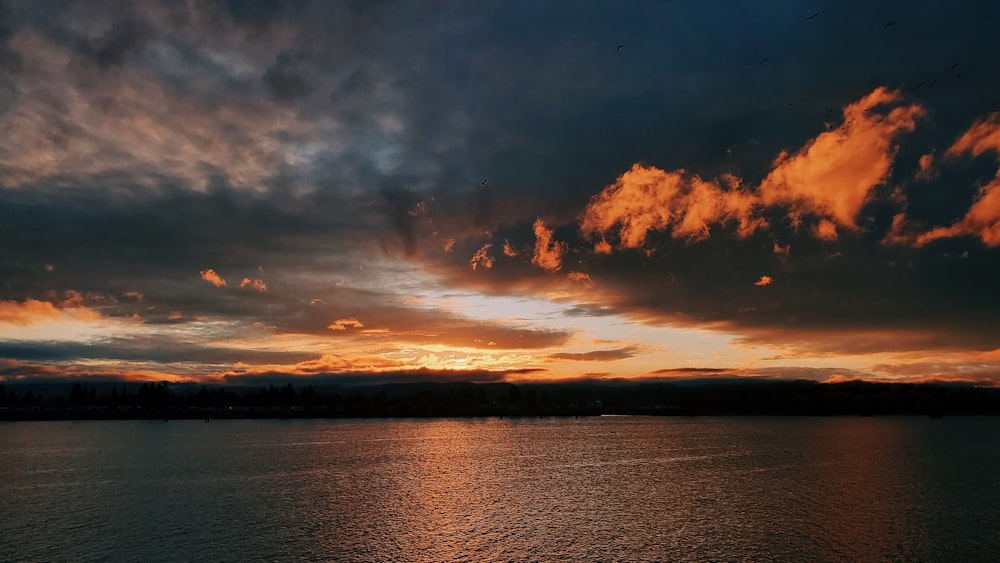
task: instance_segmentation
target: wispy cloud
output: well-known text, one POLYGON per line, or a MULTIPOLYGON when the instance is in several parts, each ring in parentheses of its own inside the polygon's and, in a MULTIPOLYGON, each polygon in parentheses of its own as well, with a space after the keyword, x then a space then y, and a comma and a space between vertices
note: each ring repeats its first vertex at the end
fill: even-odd
POLYGON ((582 361, 599 361, 603 362, 620 360, 632 357, 638 352, 638 348, 634 346, 629 346, 620 348, 605 350, 599 350, 577 353, 571 353, 565 352, 552 354, 547 357, 557 360, 582 361))

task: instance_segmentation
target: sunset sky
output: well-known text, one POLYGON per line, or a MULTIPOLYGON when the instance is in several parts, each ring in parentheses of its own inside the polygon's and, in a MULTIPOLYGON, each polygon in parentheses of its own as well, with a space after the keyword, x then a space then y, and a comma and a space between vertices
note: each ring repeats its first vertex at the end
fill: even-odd
POLYGON ((112 1, 6 1, 0 17, 0 381, 33 381, 69 377, 218 382, 262 381, 272 376, 492 381, 739 376, 837 381, 847 379, 1000 382, 1000 51, 994 43, 1000 4, 853 0, 749 3, 720 2, 112 1))

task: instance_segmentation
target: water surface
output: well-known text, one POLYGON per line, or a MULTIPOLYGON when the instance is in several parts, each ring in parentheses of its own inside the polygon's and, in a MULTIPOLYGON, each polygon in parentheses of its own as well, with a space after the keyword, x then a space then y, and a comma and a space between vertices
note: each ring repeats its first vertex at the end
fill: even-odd
POLYGON ((374 561, 487 561, 838 560, 1000 560, 1000 418, 694 418, 598 417, 573 419, 201 421, 26 422, 0 424, 0 560, 286 561, 291 560, 374 561))

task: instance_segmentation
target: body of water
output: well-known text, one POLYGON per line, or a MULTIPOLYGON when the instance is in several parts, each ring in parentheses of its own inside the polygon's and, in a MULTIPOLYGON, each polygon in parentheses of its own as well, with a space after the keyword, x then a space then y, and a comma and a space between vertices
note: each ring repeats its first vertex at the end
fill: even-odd
POLYGON ((0 424, 0 560, 7 561, 484 561, 596 561, 759 560, 816 561, 998 561, 1000 552, 1000 418, 702 418, 596 417, 576 419, 194 421, 25 422, 0 424))

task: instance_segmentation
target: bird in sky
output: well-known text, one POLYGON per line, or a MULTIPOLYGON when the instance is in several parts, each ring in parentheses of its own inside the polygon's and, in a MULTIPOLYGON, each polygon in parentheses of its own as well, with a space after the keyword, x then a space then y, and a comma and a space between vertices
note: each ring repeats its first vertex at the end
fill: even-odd
POLYGON ((811 20, 815 18, 819 15, 819 12, 816 12, 810 16, 805 18, 805 20, 811 20))
POLYGON ((945 69, 945 72, 950 71, 956 69, 959 65, 957 62, 956 64, 952 64, 952 65, 945 69))
POLYGON ((889 27, 895 25, 896 21, 894 20, 890 21, 885 24, 885 27, 889 27))
POLYGON ((763 64, 769 61, 769 58, 766 57, 761 59, 760 64, 763 64))
POLYGON ((487 184, 488 178, 484 178, 481 182, 481 185, 485 186, 487 184))
POLYGON ((616 52, 620 52, 620 50, 625 46, 622 44, 618 44, 617 47, 616 52))

